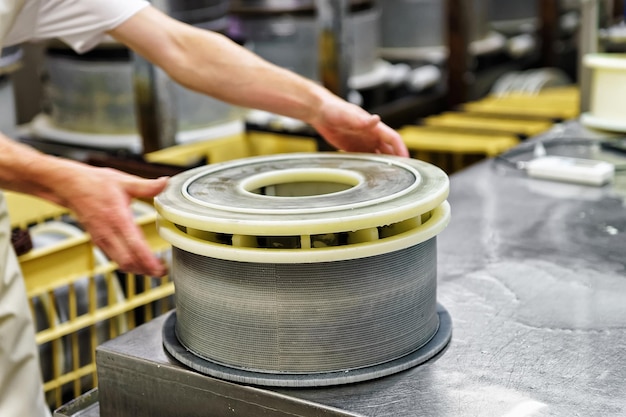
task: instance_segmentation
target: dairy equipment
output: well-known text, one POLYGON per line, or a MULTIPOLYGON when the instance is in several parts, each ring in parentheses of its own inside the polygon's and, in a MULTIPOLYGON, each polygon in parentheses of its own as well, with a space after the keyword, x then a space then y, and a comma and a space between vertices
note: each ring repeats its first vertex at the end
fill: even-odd
MULTIPOLYGON (((304 0, 292 2, 280 2, 232 0, 229 35, 241 41, 250 49, 271 62, 291 70, 313 80, 320 80, 319 25, 316 1, 304 0)), ((342 38, 337 40, 345 47, 343 51, 349 58, 346 70, 353 83, 358 87, 359 81, 358 77, 362 77, 373 72, 377 64, 377 49, 379 40, 378 29, 379 10, 371 1, 357 0, 344 1, 347 7, 342 38)))
MULTIPOLYGON (((532 179, 490 159, 452 176, 449 200, 455 212, 449 225, 437 238, 438 273, 437 296, 453 318, 454 334, 445 351, 425 363, 402 372, 359 383, 312 388, 269 387, 230 382, 193 371, 170 356, 163 346, 164 316, 101 346, 97 352, 100 389, 58 410, 57 416, 148 416, 169 415, 252 416, 412 416, 419 415, 496 417, 506 415, 601 416, 621 414, 626 407, 622 393, 626 379, 623 345, 625 331, 620 320, 624 312, 623 248, 624 236, 623 201, 626 189, 623 175, 616 176, 615 183, 602 188, 532 179)), ((566 125, 544 135, 548 152, 576 157, 610 158, 595 151, 592 134, 578 126, 566 125), (589 137, 590 146, 586 146, 581 137, 589 137)), ((531 158, 533 145, 513 152, 521 160, 531 158)))
MULTIPOLYGON (((177 290, 177 308, 162 325, 163 343, 168 354, 198 377, 209 376, 238 383, 278 387, 314 387, 350 384, 384 377, 415 367, 440 354, 451 339, 452 320, 444 307, 436 302, 436 236, 447 226, 450 216, 447 176, 437 167, 412 159, 360 154, 298 153, 250 158, 193 169, 173 177, 166 191, 156 198, 159 234, 173 245, 172 273, 177 290)), ((102 411, 109 415, 123 415, 116 405, 128 393, 121 373, 110 367, 105 355, 100 355, 102 411)), ((145 413, 157 415, 162 408, 158 403, 145 413)))
MULTIPOLYGON (((32 124, 32 130, 38 138, 74 145, 104 149, 124 149, 136 153, 153 151, 168 146, 237 133, 243 130, 243 110, 237 107, 189 90, 173 81, 163 72, 112 39, 107 38, 93 50, 83 55, 78 55, 57 41, 48 48, 44 57, 46 112, 36 117, 32 124)), ((199 27, 222 32, 226 30, 229 2, 222 0, 203 0, 199 1, 158 1, 153 4, 174 17, 199 27)))
POLYGON ((9 74, 15 71, 20 66, 22 55, 22 49, 18 46, 3 48, 0 53, 0 100, 2 111, 0 111, 0 132, 12 136, 14 133, 17 121, 15 100, 14 102, 13 84, 9 74))
POLYGON ((433 355, 443 347, 427 345, 438 331, 449 335, 450 329, 437 314, 435 237, 448 223, 447 178, 443 171, 417 160, 321 153, 261 157, 198 168, 172 178, 169 188, 156 201, 160 234, 174 246, 173 272, 177 290, 176 338, 165 339, 168 352, 195 370, 237 381, 282 386, 315 386, 366 380, 402 370, 433 355), (198 360, 182 352, 193 352, 198 360))
MULTIPOLYGON (((447 59, 448 53, 446 2, 434 0, 388 0, 380 3, 382 8, 381 27, 381 56, 390 59, 420 61, 442 63, 447 59)), ((468 25, 467 37, 473 54, 479 55, 500 50, 504 47, 504 39, 498 34, 490 30, 488 18, 488 2, 483 0, 473 0, 467 5, 472 18, 468 25)))

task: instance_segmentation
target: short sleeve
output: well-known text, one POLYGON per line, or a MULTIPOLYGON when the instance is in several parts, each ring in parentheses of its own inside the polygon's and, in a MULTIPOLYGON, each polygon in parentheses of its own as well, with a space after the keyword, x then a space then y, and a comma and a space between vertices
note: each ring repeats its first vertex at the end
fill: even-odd
POLYGON ((46 39, 57 38, 66 43, 78 53, 83 53, 93 48, 105 38, 106 32, 118 26, 136 13, 150 4, 144 0, 43 0, 38 15, 33 39, 46 39))

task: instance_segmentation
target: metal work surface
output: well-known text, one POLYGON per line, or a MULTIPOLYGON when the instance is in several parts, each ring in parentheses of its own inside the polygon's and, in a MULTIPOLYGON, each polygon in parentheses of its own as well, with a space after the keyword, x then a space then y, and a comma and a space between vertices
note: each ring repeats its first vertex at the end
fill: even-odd
MULTIPOLYGON (((621 416, 626 414, 626 242, 626 174, 619 171, 613 184, 597 187, 531 179, 499 160, 488 160, 451 177, 452 222, 438 237, 438 300, 450 313, 453 325, 452 339, 446 350, 427 363, 398 374, 363 383, 316 389, 276 389, 256 388, 225 382, 189 371, 165 355, 161 342, 162 317, 99 347, 100 408, 103 416, 164 416, 196 410, 188 415, 235 416, 323 415, 350 416, 621 416)), ((593 157, 626 163, 626 158, 606 154, 572 139, 571 144, 546 147, 548 154, 593 157)), ((518 159, 530 159, 533 150, 528 144, 529 153, 519 152, 518 159)))
MULTIPOLYGON (((531 179, 498 161, 490 160, 451 177, 450 201, 453 215, 450 225, 438 238, 438 300, 449 309, 453 322, 453 337, 448 349, 438 359, 404 373, 364 384, 301 392, 281 392, 370 416, 626 416, 626 301, 626 173, 618 173, 613 184, 601 188, 531 179)), ((568 145, 546 147, 548 154, 619 160, 616 156, 602 154, 592 147, 577 145, 578 139, 568 145)), ((564 143, 581 131, 563 132, 564 143)), ((530 159, 530 153, 520 153, 519 159, 530 159)))

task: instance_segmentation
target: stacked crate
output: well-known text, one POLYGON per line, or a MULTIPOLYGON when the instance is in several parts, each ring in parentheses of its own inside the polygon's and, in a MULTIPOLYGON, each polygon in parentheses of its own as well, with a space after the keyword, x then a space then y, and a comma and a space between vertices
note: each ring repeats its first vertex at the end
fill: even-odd
MULTIPOLYGON (((17 193, 5 192, 13 228, 28 229, 35 245, 31 250, 19 257, 32 314, 35 320, 45 392, 50 407, 55 408, 96 386, 95 349, 97 345, 171 309, 174 287, 169 277, 157 278, 123 273, 93 245, 88 234, 81 229, 67 210, 41 199, 17 193)), ((170 246, 158 236, 155 226, 156 213, 150 204, 138 201, 133 203, 135 218, 155 253, 167 260, 170 246)))
POLYGON ((477 161, 495 156, 515 146, 526 138, 538 135, 549 130, 557 123, 578 117, 580 104, 579 89, 575 86, 564 86, 545 89, 533 94, 511 92, 504 95, 490 95, 480 100, 463 104, 458 110, 434 115, 420 120, 418 124, 405 126, 399 130, 413 157, 435 164, 450 174, 466 167, 477 161))

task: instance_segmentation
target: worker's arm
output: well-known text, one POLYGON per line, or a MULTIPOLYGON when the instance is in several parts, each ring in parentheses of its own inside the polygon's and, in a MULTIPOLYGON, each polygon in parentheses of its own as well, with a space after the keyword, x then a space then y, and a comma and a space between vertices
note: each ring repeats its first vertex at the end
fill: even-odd
POLYGON ((111 31, 110 35, 164 70, 177 82, 191 89, 239 106, 258 109, 298 119, 310 124, 331 144, 340 149, 351 151, 376 152, 408 156, 408 152, 398 133, 364 110, 337 97, 321 86, 292 72, 267 62, 219 33, 204 30, 182 23, 151 7, 147 7, 111 31))
POLYGON ((166 274, 166 267, 152 252, 135 222, 129 205, 133 198, 150 198, 162 191, 167 183, 167 179, 148 180, 108 168, 99 168, 78 162, 45 154, 10 139, 0 133, 0 188, 29 194, 43 198, 68 208, 76 215, 78 220, 91 236, 92 241, 100 247, 109 258, 116 262, 124 271, 155 276, 160 276, 166 274))

